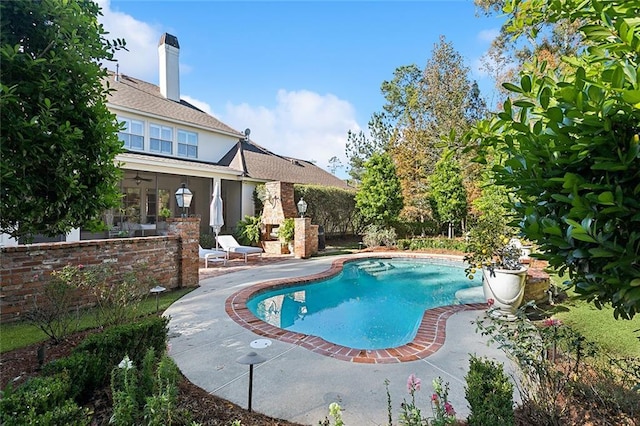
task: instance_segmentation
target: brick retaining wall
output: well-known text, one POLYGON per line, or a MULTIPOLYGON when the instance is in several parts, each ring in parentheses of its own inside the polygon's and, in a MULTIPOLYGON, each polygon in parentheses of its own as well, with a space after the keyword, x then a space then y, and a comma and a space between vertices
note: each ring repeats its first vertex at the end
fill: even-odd
MULTIPOLYGON (((60 269, 69 264, 86 266, 108 264, 117 272, 112 278, 116 282, 123 273, 144 268, 145 278, 149 278, 149 282, 169 289, 198 286, 198 254, 199 218, 169 219, 170 236, 95 240, 35 244, 0 248, 0 323, 21 319, 21 314, 33 306, 33 299, 49 281, 49 277, 52 271, 60 269)), ((78 305, 83 306, 92 303, 87 294, 78 299, 78 305)))

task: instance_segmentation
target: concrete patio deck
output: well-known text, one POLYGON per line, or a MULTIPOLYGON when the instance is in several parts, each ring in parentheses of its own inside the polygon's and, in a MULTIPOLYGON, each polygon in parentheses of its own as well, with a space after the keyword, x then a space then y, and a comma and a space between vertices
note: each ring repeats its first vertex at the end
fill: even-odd
POLYGON ((416 394, 416 403, 425 415, 430 415, 431 380, 439 376, 450 385, 449 398, 461 419, 468 415, 464 389, 470 354, 490 357, 506 364, 505 370, 511 373, 510 363, 502 351, 486 345, 486 339, 475 332, 475 327, 471 322, 485 314, 483 310, 453 310, 446 320, 444 343, 415 361, 388 363, 368 363, 347 361, 311 350, 300 341, 293 343, 272 339, 270 346, 258 350, 249 346, 253 340, 265 338, 231 320, 225 309, 230 295, 264 281, 320 274, 329 269, 337 257, 331 256, 304 260, 292 259, 273 263, 267 258, 244 267, 235 272, 225 273, 225 267, 211 268, 201 274, 200 287, 174 303, 164 314, 171 317, 169 325, 170 354, 188 379, 209 392, 245 407, 247 406, 248 366, 236 363, 236 359, 254 350, 268 360, 254 367, 253 410, 272 416, 314 426, 328 414, 328 404, 338 402, 342 407, 345 424, 354 426, 387 424, 387 397, 384 381, 388 379, 393 408, 394 422, 397 422, 401 402, 409 397, 406 386, 407 377, 413 373, 422 380, 422 390, 416 394))

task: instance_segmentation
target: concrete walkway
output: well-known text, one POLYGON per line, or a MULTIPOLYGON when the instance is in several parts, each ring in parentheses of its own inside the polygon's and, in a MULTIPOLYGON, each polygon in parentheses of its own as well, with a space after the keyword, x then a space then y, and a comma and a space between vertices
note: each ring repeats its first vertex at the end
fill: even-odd
MULTIPOLYGON (((503 352, 486 344, 486 339, 475 332, 475 325, 471 324, 484 311, 465 311, 454 314, 447 320, 445 344, 434 354, 421 360, 396 364, 364 364, 342 361, 314 353, 297 345, 271 340, 272 344, 264 349, 250 348, 251 341, 262 338, 232 321, 225 312, 225 301, 232 294, 241 289, 267 280, 315 274, 328 269, 335 257, 322 257, 306 260, 293 259, 273 264, 265 260, 259 263, 264 265, 201 280, 200 287, 174 303, 164 314, 171 318, 169 325, 170 353, 183 373, 190 381, 211 393, 245 407, 247 406, 248 366, 236 363, 236 359, 254 350, 269 360, 254 367, 253 410, 270 416, 313 426, 328 415, 328 405, 336 401, 344 408, 343 419, 350 426, 388 424, 387 397, 384 381, 388 379, 393 408, 393 417, 396 424, 402 401, 409 398, 406 386, 407 377, 413 373, 422 380, 422 390, 416 394, 417 405, 424 415, 431 415, 431 381, 439 376, 450 385, 449 398, 461 419, 469 415, 464 388, 470 353, 488 357, 510 365, 503 352)), ((508 373, 512 372, 511 367, 505 367, 508 373)))

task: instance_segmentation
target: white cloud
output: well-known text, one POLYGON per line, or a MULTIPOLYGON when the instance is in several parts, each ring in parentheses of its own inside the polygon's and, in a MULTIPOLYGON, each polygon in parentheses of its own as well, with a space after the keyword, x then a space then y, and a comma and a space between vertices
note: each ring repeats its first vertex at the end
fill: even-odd
MULTIPOLYGON (((99 17, 99 21, 109 33, 105 37, 109 39, 121 38, 125 39, 128 51, 122 50, 116 52, 115 56, 118 61, 120 72, 147 81, 154 82, 158 80, 158 62, 157 45, 162 31, 152 25, 138 20, 127 14, 111 9, 110 0, 97 0, 102 10, 103 16, 99 17)), ((111 69, 115 71, 115 63, 106 65, 111 69)))
POLYGON ((494 39, 497 38, 501 31, 497 28, 491 28, 493 29, 483 30, 478 33, 477 38, 481 41, 489 43, 493 42, 494 39))
POLYGON ((205 112, 210 115, 214 115, 212 111, 212 109, 210 105, 204 101, 202 101, 187 95, 181 95, 181 99, 182 99, 193 105, 199 109, 205 112))
POLYGON ((272 109, 262 106, 253 106, 246 104, 227 104, 226 110, 221 116, 222 121, 237 129, 251 128, 251 139, 258 144, 278 154, 305 160, 315 160, 317 165, 326 169, 330 158, 336 156, 346 166, 345 147, 348 129, 356 132, 361 130, 356 121, 354 108, 348 101, 342 100, 331 94, 322 95, 307 90, 289 91, 281 89, 276 96, 276 106, 272 109))

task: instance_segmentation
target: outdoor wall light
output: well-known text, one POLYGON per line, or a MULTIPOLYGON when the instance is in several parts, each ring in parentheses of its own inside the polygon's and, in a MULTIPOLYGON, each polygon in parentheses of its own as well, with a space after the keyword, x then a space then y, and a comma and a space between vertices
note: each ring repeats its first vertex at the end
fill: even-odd
POLYGON ((249 365, 249 378, 248 401, 248 411, 251 412, 252 410, 252 394, 253 372, 253 366, 267 361, 267 359, 260 355, 255 352, 249 352, 249 353, 240 357, 236 361, 237 363, 245 365, 249 365))
POLYGON ((307 210, 307 204, 302 197, 301 197, 297 205, 298 212, 300 213, 300 217, 303 218, 307 210))
POLYGON ((190 190, 187 188, 185 183, 182 183, 181 187, 177 190, 175 194, 178 207, 183 209, 182 217, 187 217, 186 211, 190 206, 193 196, 190 190))

